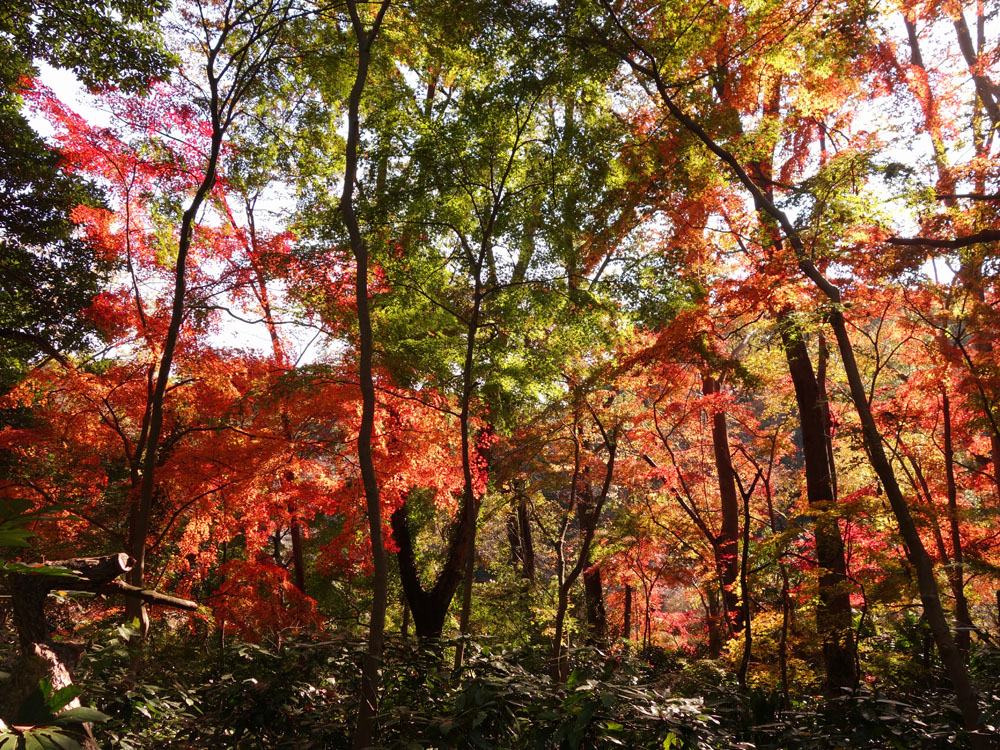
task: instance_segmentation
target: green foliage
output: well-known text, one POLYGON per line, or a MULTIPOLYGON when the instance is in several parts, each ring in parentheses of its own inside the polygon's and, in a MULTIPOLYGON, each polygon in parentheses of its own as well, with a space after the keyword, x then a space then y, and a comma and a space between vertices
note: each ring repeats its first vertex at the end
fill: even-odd
MULTIPOLYGON (((41 512, 32 510, 30 501, 20 498, 0 497, 0 555, 4 554, 7 548, 26 548, 31 546, 30 539, 35 533, 27 526, 39 521, 51 520, 51 514, 60 509, 53 507, 41 512)), ((46 575, 75 577, 72 572, 64 568, 53 566, 27 565, 0 559, 0 573, 42 573, 46 575)))
MULTIPOLYGON (((379 748, 585 748, 589 747, 682 748, 715 747, 716 721, 701 708, 701 700, 671 697, 637 661, 607 660, 595 651, 574 651, 572 657, 577 666, 567 686, 559 686, 548 677, 539 651, 504 651, 468 642, 468 659, 460 677, 453 674, 445 657, 455 641, 444 641, 421 648, 406 643, 389 643, 383 677, 379 748)), ((81 685, 112 718, 100 727, 98 739, 122 749, 209 747, 256 748, 347 748, 354 717, 358 662, 364 643, 338 639, 322 643, 288 642, 278 648, 235 644, 206 656, 172 643, 160 644, 138 681, 131 673, 126 627, 102 635, 82 666, 81 685), (154 666, 166 658, 182 667, 168 676, 154 666)))
POLYGON ((140 89, 146 86, 151 78, 163 72, 169 59, 163 48, 157 19, 170 6, 166 0, 107 0, 97 3, 80 3, 73 0, 10 0, 0 17, 0 76, 6 89, 12 86, 18 75, 30 74, 32 62, 41 59, 59 67, 70 68, 89 88, 114 83, 130 89, 140 89))
POLYGON ((95 709, 84 707, 64 708, 83 691, 78 685, 68 685, 55 691, 48 679, 41 681, 38 688, 27 697, 15 718, 13 727, 8 727, 0 720, 0 750, 82 750, 81 740, 86 736, 80 726, 87 723, 107 721, 110 717, 95 709))
MULTIPOLYGON (((920 684, 874 690, 863 686, 855 694, 824 700, 814 695, 792 694, 790 708, 782 709, 783 696, 772 690, 759 688, 741 692, 732 673, 714 661, 693 661, 668 678, 675 693, 703 697, 705 710, 718 718, 720 736, 726 737, 724 747, 752 747, 758 750, 779 750, 792 747, 807 750, 826 750, 830 748, 883 748, 890 750, 917 748, 932 750, 965 746, 967 736, 942 669, 938 666, 926 672, 920 684)), ((983 690, 986 699, 985 726, 995 726, 1000 706, 1000 695, 983 690)), ((991 647, 982 647, 973 659, 973 675, 978 662, 988 670, 996 667, 999 652, 991 647)))
MULTIPOLYGON (((687 661, 678 653, 657 649, 609 654, 591 648, 570 650, 572 675, 565 686, 548 678, 548 643, 542 642, 514 650, 470 639, 466 644, 466 662, 460 674, 452 673, 449 655, 456 642, 448 639, 418 647, 412 642, 389 641, 385 655, 378 748, 389 750, 502 748, 531 750, 618 747, 682 750, 871 748, 932 750, 963 746, 964 733, 941 671, 934 666, 920 685, 890 691, 862 689, 855 695, 829 701, 793 691, 789 709, 782 709, 782 695, 763 687, 742 692, 728 667, 713 661, 687 661)), ((95 728, 99 743, 124 750, 160 750, 199 747, 348 749, 355 713, 362 642, 336 638, 321 642, 291 641, 269 646, 234 643, 205 649, 180 633, 159 635, 136 673, 127 627, 91 633, 94 645, 86 654, 77 677, 80 689, 110 718, 95 728), (161 667, 164 662, 178 666, 167 674, 161 667)), ((969 671, 985 685, 995 678, 1000 652, 984 645, 973 652, 969 671)), ((1000 713, 1000 694, 983 688, 985 725, 996 726, 1000 713)), ((38 703, 54 712, 51 693, 38 703)), ((83 720, 83 714, 58 714, 83 720)))
POLYGON ((0 341, 0 393, 10 388, 37 354, 79 349, 92 329, 79 315, 98 291, 111 266, 95 259, 93 250, 75 235, 70 213, 77 205, 96 201, 94 189, 64 172, 58 153, 46 146, 4 94, 0 92, 0 341))
MULTIPOLYGON (((145 2, 127 0, 93 3, 66 1, 11 0, 0 14, 0 343, 0 394, 9 389, 38 355, 78 350, 94 330, 78 314, 88 306, 111 270, 110 262, 96 260, 93 251, 75 234, 70 212, 80 204, 94 204, 98 199, 96 189, 65 171, 59 155, 42 141, 21 113, 20 78, 37 75, 33 64, 39 60, 70 69, 89 87, 114 84, 133 90, 145 88, 153 77, 164 73, 169 57, 164 51, 157 19, 170 3, 160 0, 145 2)), ((0 412, 0 423, 15 421, 19 415, 0 412)))
POLYGON ((674 698, 647 682, 627 663, 601 671, 602 655, 588 650, 573 653, 580 664, 564 687, 552 682, 529 653, 497 650, 470 644, 468 660, 458 681, 441 671, 440 656, 433 651, 410 653, 408 672, 400 672, 401 681, 387 686, 388 699, 393 704, 383 725, 400 738, 385 744, 391 748, 563 748, 610 747, 661 748, 669 741, 675 747, 700 747, 714 721, 702 711, 699 700, 674 698), (403 705, 395 702, 405 697, 403 705))

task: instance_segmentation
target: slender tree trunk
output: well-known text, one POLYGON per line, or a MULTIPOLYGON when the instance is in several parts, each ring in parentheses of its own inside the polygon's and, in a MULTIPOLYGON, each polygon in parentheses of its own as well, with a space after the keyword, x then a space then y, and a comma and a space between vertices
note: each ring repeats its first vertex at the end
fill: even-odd
POLYGON ((723 617, 720 611, 719 594, 717 586, 714 582, 705 591, 708 626, 708 646, 710 658, 716 659, 721 655, 724 642, 724 626, 723 617))
POLYGON ((867 401, 867 396, 842 314, 838 308, 831 313, 831 324, 835 332, 850 386, 851 394, 862 423, 863 435, 874 470, 882 483, 906 545, 907 556, 917 575, 918 588, 926 617, 956 695, 956 700, 968 730, 977 732, 969 739, 976 750, 990 746, 979 732, 980 716, 978 700, 973 690, 961 655, 952 636, 945 617, 931 559, 927 553, 892 468, 883 449, 881 436, 867 401))
MULTIPOLYGON (((740 629, 742 619, 739 613, 739 599, 736 588, 739 571, 738 540, 739 532, 739 504, 730 448, 726 413, 720 410, 712 413, 712 430, 713 448, 719 487, 721 518, 720 530, 716 538, 716 549, 718 553, 721 577, 723 612, 731 631, 740 629)), ((721 394, 721 386, 711 375, 702 374, 703 395, 721 394)))
MULTIPOLYGON (((198 212, 215 184, 219 157, 225 130, 220 118, 218 93, 210 72, 210 78, 213 82, 211 100, 212 133, 209 159, 203 179, 182 218, 175 269, 175 280, 170 318, 154 386, 149 405, 149 428, 143 448, 142 474, 138 497, 133 503, 130 518, 129 551, 135 564, 127 575, 128 583, 142 588, 146 564, 147 540, 156 490, 155 471, 158 462, 166 390, 185 311, 186 271, 187 258, 193 239, 194 225, 198 212)), ((139 620, 143 636, 148 629, 149 620, 142 600, 130 596, 126 601, 125 616, 127 620, 139 620)))
POLYGON ((388 588, 388 561, 383 539, 381 505, 371 446, 376 404, 372 360, 374 346, 368 297, 368 247, 362 237, 353 202, 353 195, 357 174, 360 133, 360 106, 371 60, 371 49, 391 1, 383 0, 371 28, 367 32, 360 17, 356 0, 347 0, 358 56, 355 80, 349 97, 344 182, 340 206, 356 265, 355 299, 357 308, 359 332, 359 381, 362 398, 362 416, 357 442, 358 455, 364 492, 373 566, 373 589, 367 648, 362 665, 362 682, 353 746, 357 750, 373 746, 376 729, 388 588))
POLYGON ((643 597, 644 595, 643 623, 642 632, 643 630, 642 645, 644 650, 649 647, 651 640, 651 599, 654 587, 643 580, 643 597))
POLYGON ((744 631, 744 649, 738 673, 738 682, 743 689, 747 688, 746 677, 752 655, 752 610, 749 586, 749 555, 750 533, 750 502, 753 492, 753 486, 745 492, 741 483, 740 487, 743 503, 743 526, 739 574, 740 580, 742 618, 744 631))
POLYGON ((306 592, 304 561, 303 544, 300 520, 294 517, 294 511, 291 523, 290 530, 292 550, 293 572, 293 579, 296 587, 302 594, 306 592))
MULTIPOLYGON (((479 515, 481 497, 477 495, 473 455, 475 450, 488 466, 488 448, 473 445, 471 404, 475 387, 474 358, 485 293, 481 277, 484 263, 489 250, 489 238, 493 228, 487 227, 477 257, 469 257, 474 277, 473 305, 466 332, 466 349, 462 373, 463 387, 461 401, 460 424, 463 479, 462 503, 449 547, 448 557, 431 591, 425 591, 419 581, 412 539, 409 531, 405 505, 393 515, 393 531, 399 550, 397 554, 404 591, 411 604, 417 635, 423 638, 440 638, 447 612, 459 584, 464 582, 460 629, 462 635, 468 634, 473 580, 476 526, 479 515)), ((464 643, 460 641, 456 649, 455 668, 460 668, 464 654, 464 643)))
MULTIPOLYGON (((470 631, 470 620, 472 601, 472 588, 475 570, 475 540, 473 540, 472 547, 467 558, 463 586, 462 605, 460 615, 460 623, 459 628, 461 636, 467 636, 470 631)), ((461 669, 466 645, 464 639, 457 643, 454 668, 456 672, 461 669)))
MULTIPOLYGON (((192 245, 197 216, 216 183, 220 156, 225 135, 266 60, 270 59, 279 31, 288 20, 288 4, 273 4, 266 15, 255 16, 256 8, 229 4, 222 9, 222 16, 211 19, 202 18, 199 33, 205 33, 203 50, 207 105, 211 133, 204 175, 181 219, 175 268, 170 317, 156 373, 155 383, 150 383, 142 429, 139 441, 141 456, 141 477, 137 496, 133 497, 129 523, 129 551, 135 563, 127 578, 130 584, 141 588, 146 568, 147 540, 156 493, 155 471, 161 459, 160 446, 164 415, 164 400, 174 356, 185 314, 186 275, 188 255, 192 245), (238 28, 241 36, 240 44, 229 47, 238 28)), ((145 632, 148 627, 148 617, 141 598, 132 595, 126 599, 126 619, 138 618, 145 632)))
POLYGON ((524 554, 519 525, 519 516, 518 509, 516 506, 508 511, 506 522, 506 530, 508 542, 510 549, 510 559, 512 564, 523 570, 524 560, 524 554))
POLYGON ((782 620, 779 641, 779 665, 783 708, 790 709, 788 666, 788 639, 790 623, 791 603, 789 592, 789 582, 787 568, 783 562, 778 565, 782 583, 781 597, 782 607, 782 620))
POLYGON ((588 640, 592 643, 599 644, 605 642, 607 635, 607 621, 603 590, 603 585, 600 566, 592 564, 584 569, 583 576, 586 603, 588 626, 588 640))
MULTIPOLYGON (((624 596, 623 613, 622 638, 627 642, 631 642, 632 638, 632 620, 633 598, 633 589, 630 584, 626 584, 624 596)), ((1000 591, 997 592, 998 612, 998 620, 1000 620, 1000 591)))
POLYGON ((944 453, 946 473, 948 513, 952 552, 948 575, 954 597, 954 612, 956 623, 956 645, 962 655, 963 659, 967 662, 971 643, 971 633, 974 627, 971 618, 965 593, 964 570, 964 560, 959 513, 957 503, 957 486, 955 477, 952 429, 952 419, 949 396, 946 392, 942 395, 944 430, 944 453))
POLYGON ((837 472, 833 442, 834 432, 832 418, 830 413, 829 398, 827 388, 827 366, 829 358, 829 350, 823 330, 817 332, 818 354, 816 377, 819 393, 830 478, 830 483, 834 500, 838 499, 837 472))
MULTIPOLYGON (((788 669, 788 639, 791 615, 791 603, 788 570, 782 555, 778 560, 778 567, 781 580, 781 601, 782 619, 779 638, 779 669, 783 708, 790 709, 788 669)), ((765 480, 764 488, 770 527, 772 534, 778 534, 779 530, 773 504, 773 500, 769 480, 765 480)), ((822 386, 821 394, 825 392, 822 386)))
POLYGON ((530 582, 535 582, 535 554, 527 502, 523 499, 519 504, 517 510, 517 521, 520 533, 522 556, 522 576, 530 582))
POLYGON ((564 642, 565 619, 568 608, 568 599, 569 587, 562 585, 558 589, 557 606, 551 655, 553 666, 553 678, 559 683, 565 683, 568 678, 568 652, 564 642))
MULTIPOLYGON (((602 643, 606 640, 607 624, 600 567, 592 562, 592 547, 588 547, 582 573, 586 606, 588 630, 588 643, 602 643)), ((580 528, 586 534, 593 535, 596 530, 597 519, 594 512, 592 493, 588 492, 581 493, 581 501, 577 506, 580 528)))
MULTIPOLYGON (((582 489, 579 493, 577 512, 580 528, 581 540, 576 561, 569 570, 565 571, 566 562, 563 556, 562 545, 557 550, 558 560, 557 565, 558 597, 555 634, 553 642, 554 677, 562 683, 568 678, 568 662, 563 643, 564 622, 571 589, 582 573, 589 559, 591 547, 598 523, 611 487, 617 451, 616 441, 617 431, 610 434, 610 436, 598 422, 608 453, 608 457, 603 483, 598 496, 594 497, 593 490, 589 483, 584 479, 582 489)), ((578 474, 575 470, 572 484, 576 484, 578 474)))

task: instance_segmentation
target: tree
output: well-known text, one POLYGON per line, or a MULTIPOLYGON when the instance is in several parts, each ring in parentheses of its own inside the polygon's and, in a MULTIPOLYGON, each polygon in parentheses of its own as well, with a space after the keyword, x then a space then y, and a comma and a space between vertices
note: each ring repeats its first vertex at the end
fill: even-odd
POLYGON ((89 86, 116 85, 131 89, 142 88, 165 71, 167 61, 157 17, 167 8, 164 2, 136 3, 124 0, 86 7, 73 3, 22 1, 9 4, 0 20, 0 158, 3 176, 0 186, 0 225, 3 237, 0 241, 0 335, 6 343, 0 369, 0 390, 9 389, 39 355, 63 361, 65 353, 84 349, 94 332, 80 316, 113 266, 94 257, 74 235, 73 211, 79 204, 98 204, 100 197, 96 188, 68 174, 56 153, 34 132, 20 110, 23 103, 21 93, 30 77, 37 75, 36 61, 71 69, 89 86))
MULTIPOLYGON (((222 148, 227 131, 240 112, 242 104, 275 61, 274 52, 291 11, 291 3, 275 0, 262 5, 252 4, 244 8, 231 3, 217 6, 208 2, 181 11, 200 16, 199 31, 206 57, 198 62, 203 79, 207 119, 211 129, 202 164, 195 167, 200 178, 182 215, 178 232, 170 322, 165 332, 157 372, 148 403, 148 430, 141 448, 142 454, 141 482, 138 502, 134 505, 131 520, 129 549, 136 562, 129 578, 133 585, 141 586, 145 567, 146 543, 155 491, 155 472, 163 422, 163 403, 174 355, 185 314, 186 266, 193 239, 196 217, 216 182, 222 148)), ((146 620, 141 602, 131 599, 126 615, 146 620)))
MULTIPOLYGON (((733 177, 752 198, 756 209, 764 222, 773 222, 787 240, 797 267, 833 305, 829 317, 848 379, 853 400, 862 424, 864 438, 873 466, 886 492, 907 548, 907 554, 917 573, 921 599, 942 658, 953 684, 966 727, 971 732, 978 732, 980 720, 976 697, 971 688, 967 674, 944 617, 934 571, 892 467, 884 452, 881 435, 874 420, 841 307, 843 293, 817 267, 800 234, 783 210, 770 200, 740 161, 737 154, 714 138, 704 126, 685 112, 679 104, 654 49, 647 41, 636 36, 632 22, 623 19, 609 3, 602 3, 608 30, 603 38, 608 45, 618 50, 623 60, 634 72, 655 87, 660 104, 680 126, 697 139, 728 169, 733 177)), ((976 733, 972 742, 982 744, 984 740, 976 733)))
POLYGON ((382 536, 382 514, 371 446, 375 406, 374 380, 372 373, 373 339, 369 309, 368 252, 354 211, 353 200, 358 161, 358 145, 360 137, 360 106, 371 58, 371 48, 390 4, 389 0, 383 0, 370 27, 366 30, 356 3, 348 1, 351 25, 357 46, 358 56, 357 70, 349 101, 345 176, 340 206, 357 267, 356 276, 356 298, 359 326, 359 376, 363 407, 357 445, 365 494, 372 556, 375 572, 372 613, 369 625, 368 649, 362 672, 362 687, 357 724, 353 744, 356 749, 372 745, 378 704, 379 672, 383 646, 385 610, 387 605, 388 563, 382 536))

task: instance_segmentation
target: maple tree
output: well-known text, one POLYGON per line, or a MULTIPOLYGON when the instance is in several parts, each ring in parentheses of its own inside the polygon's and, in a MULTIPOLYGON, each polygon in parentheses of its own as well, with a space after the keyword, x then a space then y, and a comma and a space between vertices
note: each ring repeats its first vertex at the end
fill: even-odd
MULTIPOLYGON (((620 741, 782 747, 812 731, 822 747, 907 742, 922 731, 989 748, 1000 560, 1000 375, 995 344, 997 60, 992 9, 915 1, 877 8, 865 3, 488 2, 429 3, 184 0, 171 9, 120 2, 59 14, 60 3, 20 3, 0 21, 0 42, 13 52, 0 66, 3 178, 0 419, 0 544, 21 544, 3 570, 31 583, 31 565, 45 559, 116 560, 132 586, 123 619, 150 624, 140 587, 165 588, 202 606, 191 620, 162 616, 156 638, 131 641, 123 678, 133 688, 158 679, 157 649, 212 650, 176 679, 203 699, 210 730, 199 736, 181 707, 160 715, 174 735, 240 744, 251 733, 380 748, 419 734, 498 747, 620 741), (268 731, 261 711, 234 729, 212 712, 244 700, 230 675, 272 658, 322 684, 254 687, 256 697, 284 690, 268 731), (34 58, 75 69, 109 120, 97 125, 30 78, 34 58), (718 715, 703 723, 635 686, 665 682, 718 715), (924 731, 911 719, 953 702, 958 710, 924 731), (530 702, 551 707, 552 731, 521 715, 530 702), (23 103, 52 130, 46 146, 17 109, 23 103), (97 29, 86 45, 75 38, 82 22, 97 29), (800 708, 822 693, 815 715, 800 708)), ((63 597, 43 579, 63 638, 123 616, 113 604, 63 597)), ((78 673, 107 711, 124 712, 88 672, 78 673)), ((152 734, 131 714, 121 723, 142 745, 152 734)))

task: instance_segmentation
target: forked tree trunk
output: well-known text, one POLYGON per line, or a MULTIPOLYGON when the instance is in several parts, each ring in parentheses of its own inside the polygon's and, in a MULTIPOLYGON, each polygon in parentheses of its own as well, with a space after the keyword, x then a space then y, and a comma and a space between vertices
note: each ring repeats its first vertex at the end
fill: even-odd
MULTIPOLYGON (((720 529, 713 546, 716 551, 721 578, 723 613, 729 632, 740 629, 742 618, 739 612, 739 598, 736 589, 739 572, 738 544, 739 530, 739 503, 729 441, 727 419, 724 411, 719 410, 711 414, 713 450, 718 479, 721 517, 720 529)), ((702 376, 703 395, 721 394, 720 384, 711 375, 706 374, 702 376)))
POLYGON ((819 577, 818 588, 819 600, 816 614, 817 630, 823 644, 823 658, 826 675, 825 687, 828 695, 836 697, 857 687, 856 656, 844 544, 834 509, 833 474, 828 458, 827 435, 821 390, 813 371, 803 333, 796 325, 790 310, 783 310, 778 319, 783 346, 795 390, 805 465, 807 500, 815 515, 814 529, 819 577))
POLYGON ((421 583, 416 561, 416 554, 409 522, 407 506, 405 504, 391 515, 393 539, 397 546, 397 558, 403 590, 410 608, 416 635, 421 639, 433 639, 441 636, 451 602, 464 574, 467 554, 471 554, 472 539, 469 529, 472 514, 463 513, 453 528, 448 557, 431 589, 425 589, 421 583))

